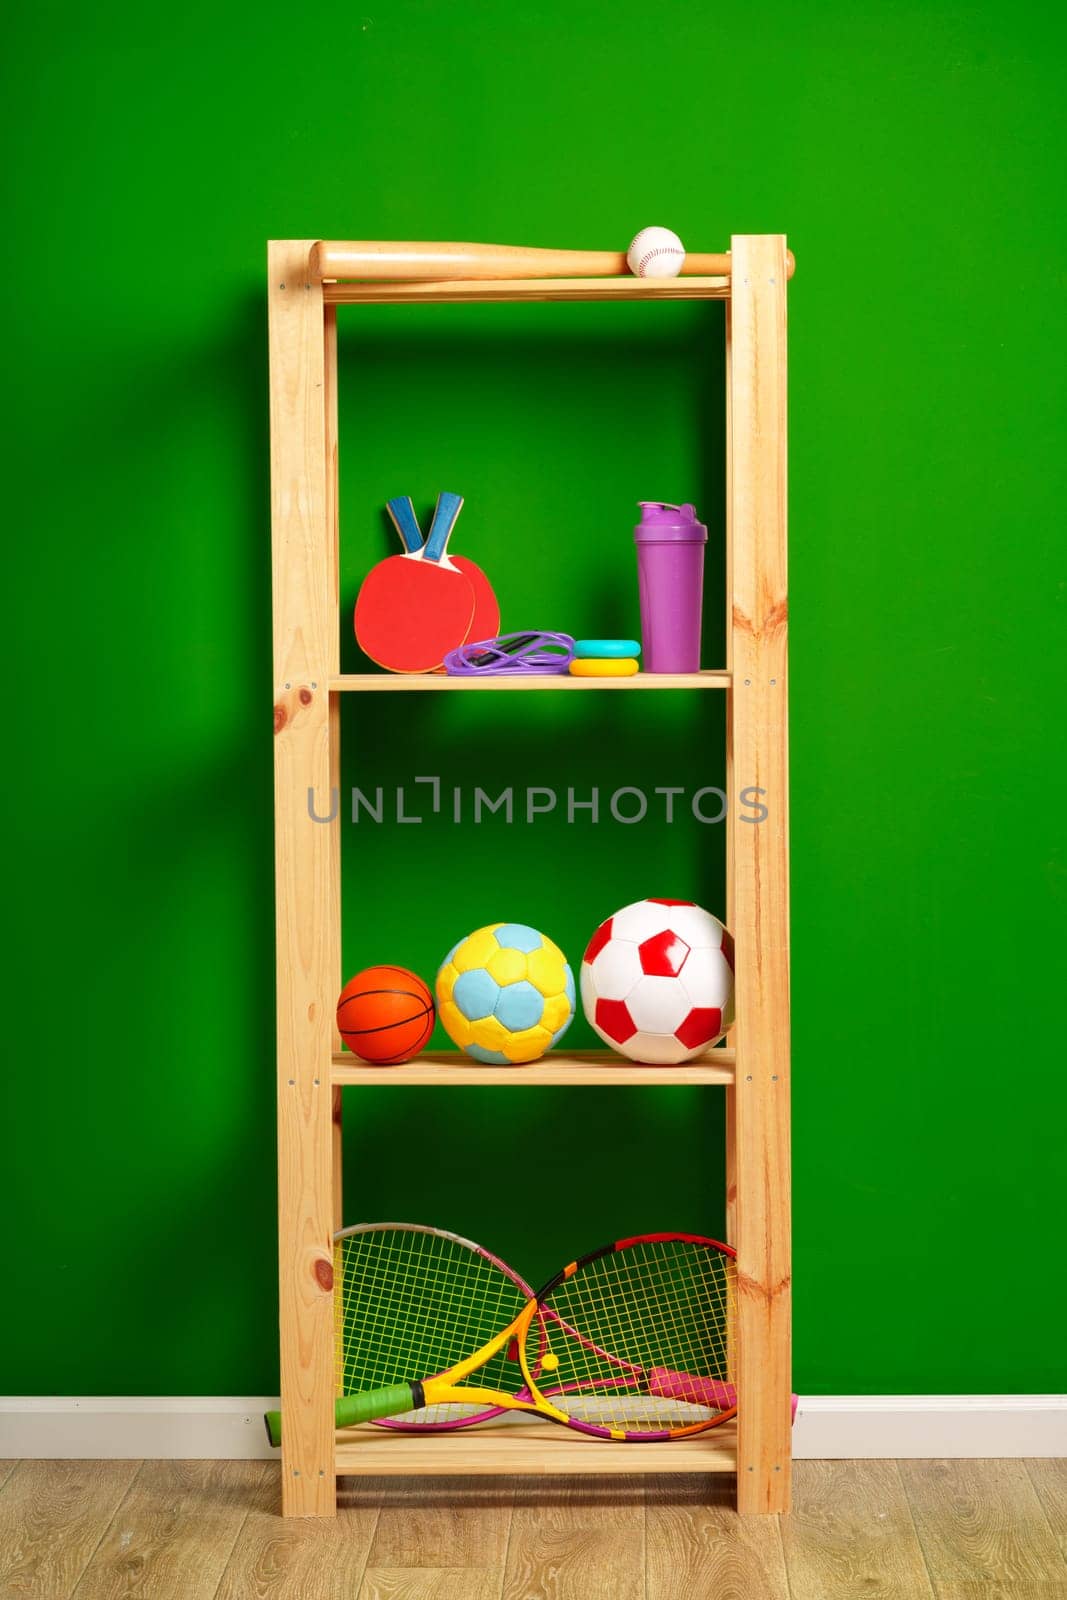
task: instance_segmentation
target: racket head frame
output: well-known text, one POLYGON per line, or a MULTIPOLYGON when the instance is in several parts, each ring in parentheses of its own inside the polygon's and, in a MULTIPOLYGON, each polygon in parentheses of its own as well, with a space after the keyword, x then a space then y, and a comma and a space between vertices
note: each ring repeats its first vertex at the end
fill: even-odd
MULTIPOLYGON (((344 1239, 392 1231, 405 1234, 426 1236, 464 1249, 498 1269, 513 1285, 526 1302, 534 1299, 534 1290, 512 1267, 493 1251, 453 1231, 426 1224, 387 1221, 354 1224, 339 1230, 333 1236, 335 1255, 335 1293, 338 1297, 338 1346, 343 1338, 343 1290, 344 1276, 341 1259, 344 1239)), ((506 1408, 494 1403, 475 1408, 470 1415, 422 1420, 410 1415, 375 1419, 374 1425, 400 1432, 422 1433, 447 1433, 477 1425, 502 1414, 506 1408)), ((464 1404, 472 1403, 472 1395, 465 1391, 464 1404)), ((540 1341, 543 1350, 547 1342, 542 1331, 540 1341)), ((405 1375, 397 1372, 394 1377, 399 1382, 405 1375)))
POLYGON ((571 1325, 551 1304, 551 1296, 561 1286, 603 1258, 641 1245, 688 1244, 716 1253, 731 1264, 737 1259, 734 1248, 710 1237, 686 1233, 657 1233, 630 1237, 600 1247, 569 1263, 543 1285, 510 1325, 468 1358, 435 1377, 428 1377, 412 1388, 428 1405, 480 1401, 502 1409, 534 1412, 591 1437, 625 1443, 662 1442, 699 1433, 733 1419, 737 1415, 736 1392, 727 1380, 679 1372, 672 1374, 678 1380, 673 1393, 684 1398, 698 1386, 720 1396, 707 1406, 708 1415, 700 1419, 660 1428, 619 1428, 586 1421, 554 1402, 565 1395, 612 1386, 612 1378, 602 1376, 585 1383, 545 1384, 543 1374, 556 1368, 546 1361, 545 1332, 556 1322, 564 1335, 586 1347, 599 1360, 619 1370, 618 1384, 645 1384, 644 1392, 671 1396, 671 1387, 648 1387, 653 1367, 642 1367, 602 1348, 571 1325), (510 1340, 515 1339, 526 1392, 509 1396, 497 1391, 462 1385, 464 1380, 487 1362, 510 1340), (536 1328, 538 1343, 536 1351, 531 1346, 531 1333, 536 1328))

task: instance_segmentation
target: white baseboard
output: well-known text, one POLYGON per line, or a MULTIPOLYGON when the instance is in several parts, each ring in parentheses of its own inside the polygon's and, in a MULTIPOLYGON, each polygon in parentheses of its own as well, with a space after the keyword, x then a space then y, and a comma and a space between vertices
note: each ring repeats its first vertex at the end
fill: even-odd
POLYGON ((276 1398, 266 1397, 0 1397, 0 1459, 258 1459, 278 1456, 267 1443, 262 1412, 279 1404, 276 1398))
POLYGON ((1058 1457, 1067 1455, 1067 1395, 891 1396, 820 1396, 801 1398, 794 1427, 794 1455, 797 1459, 1058 1457))
MULTIPOLYGON (((800 1458, 1067 1457, 1067 1395, 978 1396, 815 1396, 800 1399, 794 1432, 794 1455, 800 1458)), ((262 1422, 263 1411, 278 1404, 272 1397, 0 1397, 0 1459, 278 1459, 267 1443, 262 1422)))

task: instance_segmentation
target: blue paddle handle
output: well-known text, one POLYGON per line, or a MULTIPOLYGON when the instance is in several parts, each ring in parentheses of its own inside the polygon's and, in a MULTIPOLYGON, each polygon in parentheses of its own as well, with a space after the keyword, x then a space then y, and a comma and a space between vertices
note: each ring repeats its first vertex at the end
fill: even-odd
POLYGON ((444 555, 448 540, 463 505, 463 497, 447 492, 442 492, 438 498, 431 527, 424 549, 424 559, 438 563, 444 555))
POLYGON ((392 498, 387 503, 387 510, 409 554, 419 553, 423 546, 423 538, 410 496, 392 498))

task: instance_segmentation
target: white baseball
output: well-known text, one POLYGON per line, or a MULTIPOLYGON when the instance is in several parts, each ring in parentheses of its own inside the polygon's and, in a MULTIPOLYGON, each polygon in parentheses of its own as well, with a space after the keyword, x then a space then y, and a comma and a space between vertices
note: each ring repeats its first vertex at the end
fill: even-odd
POLYGON ((638 277, 663 278, 678 276, 685 260, 685 249, 677 235, 670 230, 662 227, 649 227, 640 231, 633 240, 627 253, 627 263, 632 273, 638 277))

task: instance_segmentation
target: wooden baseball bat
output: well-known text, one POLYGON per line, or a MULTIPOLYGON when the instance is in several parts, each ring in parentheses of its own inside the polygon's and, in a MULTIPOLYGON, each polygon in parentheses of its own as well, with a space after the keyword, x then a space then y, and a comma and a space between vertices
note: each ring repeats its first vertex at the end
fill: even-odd
MULTIPOLYGON (((554 277, 614 277, 629 273, 625 252, 572 250, 471 243, 401 241, 318 241, 311 253, 311 272, 316 278, 330 280, 397 281, 425 281, 554 277)), ((730 276, 731 256, 727 253, 687 253, 680 272, 685 275, 730 276)), ((796 266, 792 252, 787 252, 787 274, 791 277, 796 266)))

